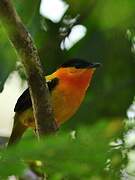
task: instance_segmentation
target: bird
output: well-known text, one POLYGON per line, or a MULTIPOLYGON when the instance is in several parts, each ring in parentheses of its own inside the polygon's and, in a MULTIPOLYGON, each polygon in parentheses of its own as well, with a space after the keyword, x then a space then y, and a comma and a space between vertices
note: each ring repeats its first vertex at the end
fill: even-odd
MULTIPOLYGON (((74 58, 67 61, 61 65, 56 69, 56 71, 49 75, 45 76, 46 82, 47 83, 50 94, 50 96, 54 113, 54 118, 57 126, 59 127, 73 116, 79 108, 85 96, 87 90, 89 86, 92 79, 93 73, 95 72, 96 68, 100 66, 102 64, 95 62, 91 62, 78 58, 74 58)), ((27 88, 18 99, 16 104, 14 110, 15 113, 13 126, 11 135, 9 139, 8 146, 14 144, 20 140, 26 130, 29 128, 35 129, 35 123, 32 106, 32 103, 30 95, 29 88, 27 88)))

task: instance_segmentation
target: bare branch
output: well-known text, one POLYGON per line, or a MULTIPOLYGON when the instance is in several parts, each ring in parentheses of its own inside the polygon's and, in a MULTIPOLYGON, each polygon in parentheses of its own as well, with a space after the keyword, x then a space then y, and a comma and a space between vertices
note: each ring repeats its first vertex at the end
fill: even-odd
POLYGON ((56 125, 53 117, 53 113, 52 106, 51 106, 48 88, 45 82, 45 78, 44 78, 39 56, 36 48, 32 39, 30 35, 23 24, 20 18, 12 4, 10 0, 0 0, 0 19, 2 23, 3 27, 4 26, 9 38, 16 50, 20 57, 25 69, 28 80, 28 85, 29 85, 32 102, 33 106, 33 110, 36 123, 36 128, 39 135, 54 132, 56 129, 56 125))

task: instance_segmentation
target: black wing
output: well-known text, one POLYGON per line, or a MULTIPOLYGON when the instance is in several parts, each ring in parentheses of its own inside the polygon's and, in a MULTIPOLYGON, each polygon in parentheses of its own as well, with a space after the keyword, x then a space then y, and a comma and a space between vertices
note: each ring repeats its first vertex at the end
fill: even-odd
MULTIPOLYGON (((14 109, 14 112, 22 112, 31 107, 32 107, 32 103, 29 91, 29 89, 28 87, 18 99, 14 109)), ((52 92, 52 91, 56 85, 57 85, 59 80, 57 79, 59 78, 56 78, 52 79, 53 80, 47 82, 48 86, 50 92, 52 92)))
POLYGON ((32 106, 31 98, 30 95, 28 87, 18 99, 14 109, 14 112, 20 112, 21 110, 21 112, 26 110, 27 109, 32 106))

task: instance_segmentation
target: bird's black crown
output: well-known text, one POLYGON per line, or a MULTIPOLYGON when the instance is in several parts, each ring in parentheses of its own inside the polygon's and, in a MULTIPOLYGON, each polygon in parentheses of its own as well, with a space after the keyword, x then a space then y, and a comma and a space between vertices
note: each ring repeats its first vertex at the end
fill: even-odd
POLYGON ((87 67, 91 68, 95 68, 100 66, 100 63, 92 63, 82 59, 74 58, 76 59, 73 59, 69 60, 61 65, 61 67, 74 67, 79 69, 80 68, 89 68, 87 67))

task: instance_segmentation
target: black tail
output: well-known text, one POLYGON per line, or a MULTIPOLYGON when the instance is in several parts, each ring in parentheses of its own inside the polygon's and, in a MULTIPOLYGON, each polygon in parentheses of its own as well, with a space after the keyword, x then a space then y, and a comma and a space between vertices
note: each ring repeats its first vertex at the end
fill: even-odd
POLYGON ((18 115, 19 117, 18 113, 16 113, 14 118, 14 122, 13 129, 11 135, 9 139, 8 146, 10 146, 18 142, 21 138, 24 132, 26 131, 27 127, 25 126, 19 121, 19 118, 18 115))

